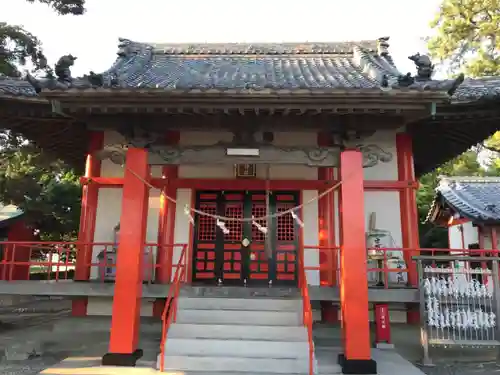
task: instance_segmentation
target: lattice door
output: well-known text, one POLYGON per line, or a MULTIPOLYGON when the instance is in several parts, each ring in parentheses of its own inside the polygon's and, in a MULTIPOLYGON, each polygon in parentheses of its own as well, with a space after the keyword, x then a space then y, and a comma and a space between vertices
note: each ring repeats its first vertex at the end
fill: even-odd
MULTIPOLYGON (((244 233, 250 233, 251 239, 248 256, 248 285, 259 284, 284 285, 297 286, 298 274, 297 268, 299 244, 299 227, 290 213, 281 217, 269 220, 257 221, 260 225, 269 227, 267 236, 250 223, 246 224, 250 227, 244 233), (269 260, 266 254, 266 246, 270 246, 273 256, 269 260)), ((274 192, 270 194, 269 214, 285 211, 299 204, 299 192, 274 192)), ((266 192, 251 192, 246 195, 250 206, 247 212, 250 217, 262 217, 266 215, 266 192)))
MULTIPOLYGON (((267 236, 250 222, 225 221, 225 227, 230 231, 226 234, 217 225, 216 220, 209 217, 196 215, 193 246, 193 282, 218 283, 225 285, 297 285, 297 267, 299 243, 299 228, 290 214, 281 217, 269 221, 258 220, 259 225, 268 226, 267 236), (272 259, 266 256, 266 246, 270 246, 273 254, 272 259)), ((235 218, 264 217, 267 212, 265 192, 240 191, 230 192, 199 192, 197 198, 197 206, 200 210, 210 213, 235 218)), ((298 192, 287 193, 275 192, 270 195, 269 213, 281 212, 299 204, 298 192)))
MULTIPOLYGON (((275 220, 274 236, 275 240, 275 261, 276 283, 283 285, 296 285, 298 278, 298 271, 299 227, 290 213, 280 217, 275 220)), ((288 210, 293 207, 297 206, 299 200, 297 194, 289 193, 278 193, 275 197, 275 212, 280 213, 288 210)))
MULTIPOLYGON (((192 270, 193 282, 201 281, 206 282, 215 281, 217 276, 216 257, 216 248, 218 232, 215 219, 207 216, 196 215, 193 246, 193 255, 192 270)), ((218 214, 218 193, 199 193, 197 199, 197 209, 214 215, 218 214)))
MULTIPOLYGON (((251 223, 248 223, 249 230, 248 230, 250 242, 248 258, 248 276, 249 284, 258 284, 263 283, 267 284, 273 278, 270 272, 270 263, 271 263, 266 254, 266 235, 251 223)), ((252 194, 248 194, 249 202, 249 217, 257 218, 266 216, 267 212, 266 203, 266 194, 254 193, 252 194)), ((255 220, 258 224, 264 227, 268 226, 267 220, 255 220)))
MULTIPOLYGON (((221 280, 224 285, 233 284, 242 284, 244 279, 243 248, 243 223, 236 221, 225 221, 225 227, 230 231, 225 234, 221 231, 223 236, 222 247, 222 261, 221 280)), ((235 192, 233 193, 222 193, 222 206, 223 216, 230 218, 244 218, 244 212, 245 196, 244 192, 235 192)))

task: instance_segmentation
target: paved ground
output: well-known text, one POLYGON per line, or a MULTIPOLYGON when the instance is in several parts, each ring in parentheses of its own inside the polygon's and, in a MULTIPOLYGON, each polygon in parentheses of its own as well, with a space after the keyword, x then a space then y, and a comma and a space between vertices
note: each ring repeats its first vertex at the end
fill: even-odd
MULTIPOLYGON (((426 374, 431 375, 481 375, 500 374, 500 361, 495 361, 496 352, 483 350, 482 351, 470 350, 443 350, 435 349, 431 350, 431 356, 436 366, 431 368, 420 367, 422 353, 420 343, 420 334, 419 327, 414 327, 401 324, 393 324, 391 328, 392 339, 395 345, 395 350, 404 358, 413 363, 418 367, 426 374)), ((321 347, 322 352, 329 347, 333 348, 340 346, 340 328, 321 324, 316 324, 314 331, 314 339, 317 346, 321 347)))
MULTIPOLYGON (((98 358, 106 352, 108 336, 105 320, 95 320, 84 322, 76 321, 69 316, 70 300, 45 300, 23 302, 15 307, 0 304, 0 353, 5 353, 5 350, 22 344, 22 350, 33 353, 29 359, 15 361, 7 360, 4 356, 0 361, 0 375, 34 375, 45 369, 53 366, 69 356, 94 356, 98 358), (91 330, 95 325, 94 321, 100 321, 103 328, 101 332, 91 330), (35 343, 44 340, 44 345, 40 346, 35 343), (32 342, 33 350, 29 349, 32 342)), ((473 375, 500 374, 500 362, 495 361, 493 353, 471 351, 459 352, 434 350, 431 354, 436 366, 432 368, 422 368, 423 372, 429 375, 473 375)), ((413 363, 418 363, 421 358, 418 327, 409 327, 405 325, 393 325, 392 330, 393 341, 399 354, 413 363)), ((145 322, 143 326, 143 333, 141 337, 141 345, 146 354, 142 361, 143 366, 153 366, 159 345, 159 331, 157 323, 145 322)), ((318 324, 315 328, 315 341, 317 346, 328 355, 330 348, 340 346, 340 328, 318 324)))

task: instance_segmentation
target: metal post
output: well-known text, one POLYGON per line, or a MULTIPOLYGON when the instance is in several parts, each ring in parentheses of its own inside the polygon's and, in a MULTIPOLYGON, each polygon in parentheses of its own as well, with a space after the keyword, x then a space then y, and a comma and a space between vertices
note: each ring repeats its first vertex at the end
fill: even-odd
MULTIPOLYGON (((495 339, 498 340, 500 337, 500 327, 498 323, 498 315, 500 312, 500 298, 499 275, 499 264, 498 260, 492 260, 492 272, 494 300, 495 311, 496 317, 497 315, 496 335, 495 339)), ((500 354, 497 348, 497 356, 500 354)))
POLYGON ((417 269, 419 286, 420 312, 420 321, 421 339, 421 343, 423 350, 423 354, 422 365, 428 367, 434 366, 429 354, 429 348, 426 316, 425 309, 425 291, 423 287, 422 282, 424 278, 424 272, 423 265, 421 260, 417 260, 417 269))

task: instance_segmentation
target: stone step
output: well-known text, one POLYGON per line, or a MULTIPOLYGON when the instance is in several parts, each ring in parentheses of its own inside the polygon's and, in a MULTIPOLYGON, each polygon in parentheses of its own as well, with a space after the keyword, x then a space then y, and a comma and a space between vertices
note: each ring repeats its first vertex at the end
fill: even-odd
POLYGON ((299 312, 277 311, 256 311, 240 310, 236 311, 232 310, 213 310, 191 309, 185 309, 177 311, 177 323, 208 324, 262 325, 289 326, 300 326, 302 323, 302 317, 299 312))
MULTIPOLYGON (((163 367, 165 372, 209 372, 228 373, 236 372, 244 374, 308 374, 308 360, 304 359, 286 359, 264 358, 249 358, 227 357, 180 356, 167 356, 163 367)), ((160 357, 158 357, 157 368, 160 369, 160 357)))
POLYGON ((207 338, 220 339, 263 340, 278 341, 303 341, 308 342, 307 331, 303 326, 291 327, 293 326, 271 326, 249 325, 211 324, 185 324, 175 323, 170 326, 168 333, 168 338, 176 338, 209 339, 207 338))
POLYGON ((251 340, 225 340, 203 339, 190 339, 168 338, 166 346, 166 358, 173 356, 194 356, 198 355, 203 356, 226 357, 283 359, 309 358, 309 346, 307 342, 285 342, 273 341, 251 340))
POLYGON ((234 310, 263 311, 301 311, 302 307, 302 302, 297 299, 281 299, 259 298, 217 298, 201 297, 197 298, 189 297, 181 297, 178 302, 178 309, 199 309, 234 310))

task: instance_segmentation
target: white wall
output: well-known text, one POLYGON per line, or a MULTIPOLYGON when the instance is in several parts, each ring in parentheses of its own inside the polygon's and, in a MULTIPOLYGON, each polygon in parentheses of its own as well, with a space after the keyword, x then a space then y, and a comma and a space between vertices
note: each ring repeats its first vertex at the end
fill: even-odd
MULTIPOLYGON (((319 242, 318 233, 319 233, 318 210, 318 202, 317 201, 303 207, 302 213, 304 225, 303 232, 303 242, 304 246, 318 246, 319 242)), ((304 249, 304 267, 319 267, 319 251, 314 249, 304 249)), ((319 271, 310 270, 306 274, 307 280, 309 285, 320 285, 320 278, 319 271)), ((317 198, 318 194, 317 190, 304 190, 302 193, 302 202, 307 202, 312 199, 317 198)))
MULTIPOLYGON (((189 217, 184 213, 185 205, 191 207, 192 197, 192 189, 178 189, 176 198, 177 202, 175 210, 176 210, 176 218, 174 232, 174 244, 189 244, 192 233, 191 229, 192 225, 190 224, 189 217)), ((174 247, 173 254, 172 264, 175 265, 179 262, 182 251, 182 247, 174 247)), ((191 263, 190 259, 191 249, 187 249, 186 260, 187 271, 191 267, 191 263)), ((172 280, 174 279, 174 270, 172 273, 172 280)))
POLYGON ((384 151, 392 154, 392 160, 385 163, 379 163, 372 167, 364 169, 365 180, 398 180, 397 160, 396 139, 396 131, 392 130, 379 130, 371 136, 361 141, 364 145, 374 144, 378 146, 384 151))
MULTIPOLYGON (((469 245, 475 243, 479 243, 478 228, 473 226, 472 222, 467 222, 467 223, 451 226, 450 226, 448 230, 449 236, 449 249, 467 249, 469 245)), ((489 246, 491 246, 491 242, 490 240, 489 246)), ((485 242, 485 246, 487 245, 485 242)))
MULTIPOLYGON (((201 166, 193 165, 183 165, 179 167, 179 178, 210 178, 215 179, 217 178, 234 179, 234 169, 232 165, 201 166)), ((296 179, 313 180, 317 179, 317 168, 312 168, 307 166, 271 165, 269 168, 269 174, 271 179, 296 179)), ((210 145, 220 141, 229 142, 232 138, 232 134, 228 132, 189 132, 181 132, 179 143, 182 145, 210 145)), ((315 146, 317 143, 317 134, 312 132, 276 132, 274 135, 274 144, 278 146, 295 146, 298 144, 308 146, 315 146)), ((266 179, 266 166, 262 165, 257 165, 256 173, 258 178, 266 179)))

